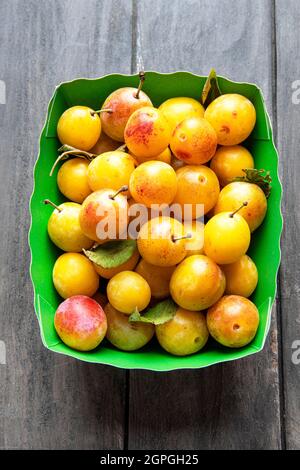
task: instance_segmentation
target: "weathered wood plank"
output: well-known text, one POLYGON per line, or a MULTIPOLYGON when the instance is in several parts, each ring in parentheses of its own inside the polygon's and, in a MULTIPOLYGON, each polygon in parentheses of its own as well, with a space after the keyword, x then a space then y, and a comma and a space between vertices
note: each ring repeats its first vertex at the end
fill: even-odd
POLYGON ((0 340, 5 342, 7 353, 7 365, 0 365, 0 448, 123 448, 124 432, 125 371, 83 363, 47 351, 42 345, 33 309, 33 296, 29 274, 29 253, 27 239, 29 224, 28 202, 32 187, 32 172, 38 149, 38 136, 43 124, 49 99, 55 87, 60 81, 82 76, 98 76, 115 71, 130 73, 131 59, 131 3, 126 0, 63 0, 57 1, 35 0, 29 1, 14 0, 0 3, 0 15, 2 22, 0 30, 0 79, 6 82, 6 105, 0 104, 0 197, 1 219, 0 258, 1 275, 0 340))
MULTIPOLYGON (((275 309, 269 339, 263 352, 247 359, 197 371, 183 371, 161 374, 147 373, 138 371, 130 373, 129 449, 165 449, 169 448, 212 449, 218 448, 233 449, 262 449, 281 448, 279 391, 278 356, 275 309)), ((267 99, 268 107, 272 112, 272 19, 273 13, 272 2, 258 0, 250 2, 243 0, 236 2, 228 0, 180 1, 162 1, 137 1, 137 45, 135 53, 137 67, 143 61, 145 69, 165 71, 189 70, 202 74, 207 73, 213 65, 218 73, 239 81, 255 81, 262 89, 267 99)))
POLYGON ((282 239, 281 286, 281 310, 283 365, 286 444, 288 449, 300 449, 300 402, 299 398, 300 384, 300 300, 299 296, 300 288, 300 264, 299 243, 300 221, 299 208, 300 204, 299 183, 300 166, 299 153, 300 97, 299 49, 300 45, 299 27, 300 15, 300 3, 292 0, 276 0, 277 49, 277 93, 278 127, 277 131, 280 160, 280 171, 284 187, 282 211, 284 219, 284 227, 282 239))

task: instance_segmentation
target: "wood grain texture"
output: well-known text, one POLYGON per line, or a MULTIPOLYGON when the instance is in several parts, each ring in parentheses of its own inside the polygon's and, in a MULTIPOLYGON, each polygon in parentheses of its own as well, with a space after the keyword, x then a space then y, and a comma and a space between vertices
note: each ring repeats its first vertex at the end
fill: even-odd
MULTIPOLYGON (((277 449, 281 447, 278 359, 275 308, 272 327, 264 352, 246 359, 197 371, 181 371, 161 374, 138 372, 130 373, 129 432, 128 444, 130 449, 181 449, 277 449)), ((146 70, 172 71, 180 69, 193 71, 202 74, 207 73, 213 65, 220 74, 239 81, 253 81, 262 87, 269 109, 272 113, 272 70, 273 3, 269 1, 253 1, 241 0, 237 3, 229 0, 179 1, 136 1, 137 14, 135 61, 137 68, 142 62, 146 70)))
POLYGON ((61 448, 113 449, 127 446, 131 449, 200 449, 279 448, 283 446, 293 449, 300 449, 300 407, 299 402, 300 366, 292 363, 292 343, 300 339, 299 288, 299 182, 298 135, 300 120, 300 106, 292 103, 292 82, 300 79, 298 66, 300 3, 296 0, 156 0, 11 0, 0 2, 0 79, 6 83, 6 105, 0 104, 0 207, 1 213, 0 262, 0 341, 6 341, 7 365, 0 365, 0 449, 61 448), (45 118, 47 103, 55 87, 60 81, 82 76, 96 77, 111 72, 133 73, 142 67, 166 72, 182 69, 206 74, 213 65, 217 72, 234 80, 253 81, 262 87, 278 138, 281 174, 285 187, 283 207, 285 226, 283 235, 281 279, 277 312, 280 319, 278 340, 275 308, 269 339, 263 352, 243 360, 196 371, 181 371, 161 374, 139 371, 127 373, 113 368, 90 365, 49 352, 42 345, 33 309, 33 296, 28 270, 30 261, 27 240, 29 224, 28 203, 32 187, 32 171, 38 150, 38 136, 45 118), (128 402, 126 378, 130 377, 128 402), (279 341, 283 357, 278 352, 279 341))
POLYGON ((277 93, 278 127, 277 131, 280 160, 280 171, 283 183, 283 202, 282 209, 284 220, 284 227, 282 239, 281 288, 281 314, 282 330, 283 374, 286 444, 288 449, 300 449, 300 364, 294 361, 299 362, 300 338, 300 257, 299 248, 300 216, 299 212, 300 202, 299 186, 300 182, 299 139, 300 115, 300 81, 299 60, 300 38, 299 32, 300 10, 300 2, 291 0, 286 1, 276 0, 277 61, 277 93), (292 362, 293 353, 297 354, 292 362), (296 349, 292 349, 295 340, 296 349))
POLYGON ((69 448, 122 448, 124 439, 125 371, 87 364, 49 352, 43 347, 33 309, 33 295, 28 271, 30 259, 27 238, 29 223, 28 203, 32 187, 32 173, 38 150, 38 137, 44 121, 48 102, 55 86, 61 81, 81 76, 98 76, 115 71, 129 73, 131 64, 131 3, 126 0, 104 0, 32 1, 13 0, 0 3, 1 32, 0 79, 5 81, 7 90, 6 105, 0 105, 0 203, 1 217, 0 262, 1 275, 0 290, 0 340, 5 341, 7 352, 7 366, 0 365, 0 448, 69 448))

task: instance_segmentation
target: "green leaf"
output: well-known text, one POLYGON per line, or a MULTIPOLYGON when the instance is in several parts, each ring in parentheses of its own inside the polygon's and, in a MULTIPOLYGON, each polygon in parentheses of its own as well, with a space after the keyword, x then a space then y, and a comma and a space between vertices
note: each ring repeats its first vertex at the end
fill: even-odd
POLYGON ((137 247, 136 240, 117 240, 113 241, 109 241, 104 244, 96 246, 94 249, 88 250, 83 250, 86 256, 93 262, 103 268, 114 268, 119 266, 129 260, 135 251, 137 247))
POLYGON ((151 323, 157 325, 165 323, 173 318, 177 310, 177 306, 172 299, 168 299, 163 301, 157 304, 153 307, 148 309, 142 316, 137 308, 130 316, 129 319, 130 322, 140 322, 151 323))
POLYGON ((221 92, 218 83, 216 72, 214 69, 211 69, 203 88, 201 97, 200 101, 202 105, 206 108, 207 108, 209 104, 217 98, 217 97, 221 95, 221 92))
POLYGON ((262 189, 265 194, 265 195, 267 199, 270 195, 272 187, 272 185, 271 187, 272 179, 270 175, 270 172, 263 169, 257 170, 259 169, 242 169, 246 176, 239 176, 235 178, 234 178, 233 182, 237 181, 240 182, 247 182, 251 183, 256 184, 262 189))

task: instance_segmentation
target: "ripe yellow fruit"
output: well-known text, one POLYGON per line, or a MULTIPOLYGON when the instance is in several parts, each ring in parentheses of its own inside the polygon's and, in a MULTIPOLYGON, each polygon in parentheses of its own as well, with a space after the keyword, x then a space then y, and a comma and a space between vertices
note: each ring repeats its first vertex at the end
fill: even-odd
POLYGON ((250 100, 243 96, 238 94, 224 94, 215 99, 206 109, 204 117, 213 127, 216 131, 218 144, 223 145, 236 145, 242 142, 251 134, 256 122, 256 113, 255 108, 250 100))
POLYGON ((237 213, 233 214, 232 212, 221 212, 210 219, 206 224, 204 230, 204 253, 218 264, 228 264, 236 262, 240 257, 246 253, 249 247, 251 238, 249 226, 243 217, 237 213))
POLYGON ((57 177, 57 182, 60 192, 68 199, 74 202, 78 203, 82 203, 87 196, 92 192, 90 187, 88 183, 88 172, 89 162, 81 158, 73 158, 63 163, 58 172, 57 177))
POLYGON ((210 163, 210 167, 216 174, 220 182, 220 186, 224 186, 232 182, 234 178, 240 176, 244 176, 243 169, 254 168, 254 161, 252 156, 250 152, 244 147, 240 145, 235 145, 233 146, 223 146, 218 148, 215 154, 210 163))
POLYGON ((167 100, 160 105, 158 109, 163 112, 169 123, 172 132, 174 131, 177 125, 185 119, 193 117, 197 117, 204 118, 204 109, 200 102, 192 98, 186 97, 175 97, 167 100))
POLYGON ((210 333, 216 341, 225 346, 233 348, 240 348, 250 343, 256 334, 259 323, 259 313, 256 306, 248 299, 237 295, 226 295, 208 310, 207 317, 207 325, 210 333))
POLYGON ((73 106, 65 111, 61 116, 58 122, 57 129, 58 138, 62 144, 66 144, 81 150, 88 151, 97 143, 101 133, 101 123, 98 114, 91 108, 84 106, 73 106))
POLYGON ((151 299, 151 291, 149 286, 145 279, 137 273, 132 271, 124 271, 117 274, 109 280, 107 287, 107 296, 110 303, 113 307, 123 313, 130 315, 136 308, 140 311, 144 310, 148 305, 151 299))
POLYGON ((53 282, 56 289, 60 296, 65 299, 75 295, 84 295, 91 297, 96 293, 99 287, 99 277, 95 270, 94 270, 92 262, 87 259, 84 255, 77 253, 64 253, 55 262, 53 270, 53 282))
POLYGON ((206 256, 202 255, 193 255, 182 261, 176 268, 170 280, 170 292, 173 299, 180 307, 188 310, 195 311, 204 310, 212 305, 223 295, 225 288, 225 277, 219 266, 212 260, 206 256))
POLYGON ((169 321, 161 325, 157 325, 155 329, 157 338, 161 346, 168 352, 174 355, 180 356, 184 356, 198 352, 205 346, 209 336, 205 315, 201 312, 189 311, 182 308, 178 308, 173 318, 169 321))
POLYGON ((103 104, 102 109, 109 109, 113 112, 101 112, 101 122, 105 133, 113 139, 120 142, 124 142, 124 132, 126 124, 129 118, 136 110, 146 106, 152 106, 152 103, 149 97, 142 91, 140 91, 137 98, 137 89, 130 87, 123 87, 114 91, 108 96, 103 104))
POLYGON ((48 234, 53 243, 62 250, 68 252, 80 252, 84 249, 92 247, 93 241, 84 234, 80 226, 79 220, 79 216, 81 208, 80 204, 70 202, 66 202, 59 205, 52 213, 48 222, 48 234))
POLYGON ((225 265, 221 266, 226 278, 226 294, 230 294, 239 295, 245 297, 250 297, 257 285, 258 279, 258 272, 255 264, 251 258, 247 255, 243 255, 239 260, 232 264, 225 265))
POLYGON ((204 165, 186 165, 176 171, 177 181, 177 191, 174 202, 180 204, 185 218, 186 220, 199 218, 211 210, 215 205, 218 199, 220 188, 218 179, 214 172, 208 167, 204 165))
POLYGON ((171 135, 170 127, 167 120, 162 112, 155 108, 149 107, 144 107, 134 112, 130 117, 127 122, 124 134, 126 145, 131 153, 139 157, 151 158, 156 156, 166 149, 170 143, 171 135))
POLYGON ((81 207, 79 218, 79 223, 84 234, 91 239, 99 243, 103 243, 110 239, 118 239, 126 231, 128 223, 128 209, 127 198, 122 194, 116 194, 117 192, 110 189, 102 189, 92 193, 86 198, 81 207))
POLYGON ((262 189, 257 185, 253 183, 243 182, 232 182, 224 187, 219 194, 218 200, 214 208, 214 214, 226 211, 234 211, 240 207, 245 201, 248 204, 239 210, 239 213, 247 222, 251 231, 252 232, 258 228, 264 220, 267 210, 267 199, 262 189))
MULTIPOLYGON (((128 186, 131 175, 135 168, 135 161, 131 155, 121 151, 113 151, 104 153, 95 158, 90 164, 88 170, 88 183, 93 192, 102 189, 106 189, 108 188, 116 190, 125 185, 128 186)), ((129 195, 128 191, 122 193, 129 195)))
POLYGON ((137 242, 139 251, 142 257, 149 263, 158 266, 174 266, 180 262, 186 255, 186 239, 182 238, 185 236, 183 225, 178 221, 169 217, 162 216, 151 219, 143 225, 139 233, 137 242))
POLYGON ((212 158, 216 151, 217 145, 217 136, 215 131, 209 122, 202 118, 195 117, 183 120, 175 129, 172 135, 170 145, 172 151, 177 158, 183 161, 187 164, 200 165, 207 162, 212 158))
POLYGON ((131 195, 136 202, 146 205, 148 208, 155 204, 161 205, 162 204, 171 204, 176 194, 177 188, 177 181, 176 174, 172 167, 164 162, 156 161, 148 161, 138 166, 132 173, 130 177, 129 187, 131 195))
POLYGON ((129 322, 129 316, 117 310, 111 305, 107 304, 104 309, 107 319, 107 325, 108 325, 106 337, 108 341, 120 350, 129 351, 133 351, 139 349, 147 344, 152 339, 155 329, 153 324, 141 322, 129 322))

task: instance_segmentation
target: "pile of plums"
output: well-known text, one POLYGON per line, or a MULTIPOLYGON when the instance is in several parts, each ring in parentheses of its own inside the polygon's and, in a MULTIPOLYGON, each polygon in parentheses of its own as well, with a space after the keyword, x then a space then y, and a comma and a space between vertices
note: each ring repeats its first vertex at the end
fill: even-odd
POLYGON ((58 293, 64 300, 57 309, 54 321, 56 331, 63 342, 73 349, 88 351, 98 347, 105 337, 113 346, 125 351, 137 350, 147 344, 155 334, 160 346, 171 354, 182 356, 198 352, 205 346, 210 335, 219 343, 230 348, 239 348, 253 341, 259 324, 259 312, 250 297, 257 285, 258 275, 254 261, 247 255, 252 233, 263 222, 267 209, 267 199, 263 190, 248 177, 256 171, 254 158, 245 146, 240 145, 251 133, 256 123, 256 111, 251 101, 240 94, 222 94, 205 106, 192 97, 174 97, 165 101, 157 108, 153 107, 151 100, 141 89, 143 78, 137 88, 125 87, 116 90, 108 96, 99 111, 80 105, 69 108, 61 116, 57 125, 57 136, 63 147, 56 163, 60 163, 57 179, 58 188, 68 201, 58 205, 48 200, 44 201, 55 207, 48 221, 48 232, 51 240, 62 252, 53 266, 53 283, 58 293), (180 216, 167 210, 174 206, 182 210, 180 216))

